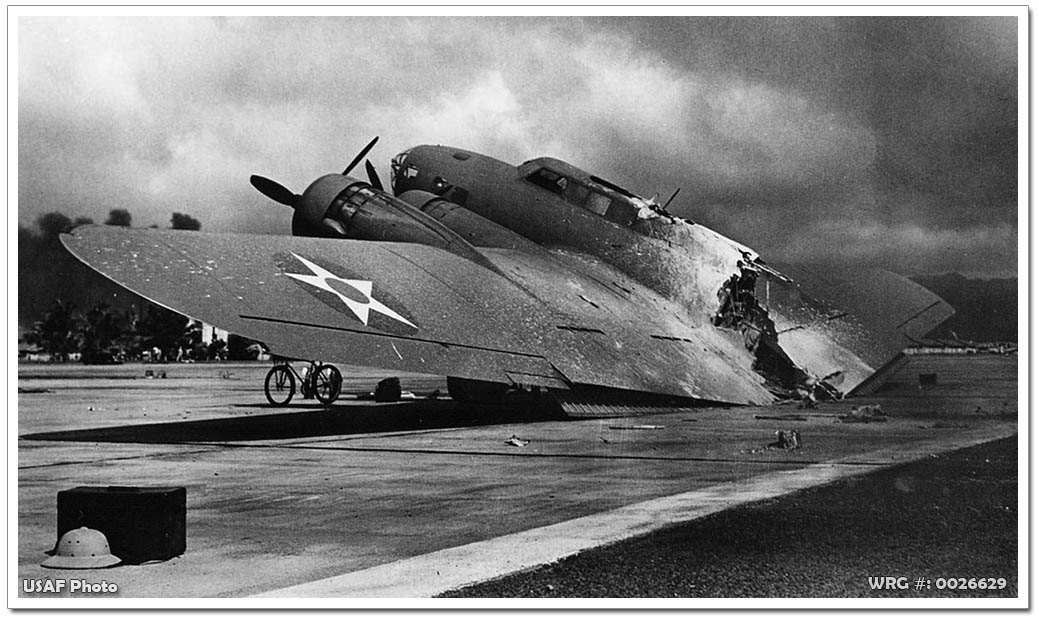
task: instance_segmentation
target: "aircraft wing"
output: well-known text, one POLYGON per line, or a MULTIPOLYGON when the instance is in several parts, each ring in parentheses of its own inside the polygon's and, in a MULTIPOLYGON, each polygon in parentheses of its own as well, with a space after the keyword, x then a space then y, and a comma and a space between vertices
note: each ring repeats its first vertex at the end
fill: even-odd
POLYGON ((603 283, 568 270, 563 262, 494 250, 488 256, 507 277, 443 250, 419 244, 86 226, 61 237, 64 244, 80 260, 120 284, 157 303, 242 336, 265 342, 273 352, 287 357, 340 361, 373 367, 560 388, 583 384, 735 403, 768 403, 774 399, 751 368, 741 342, 709 329, 689 329, 648 303, 650 294, 630 282, 603 283))

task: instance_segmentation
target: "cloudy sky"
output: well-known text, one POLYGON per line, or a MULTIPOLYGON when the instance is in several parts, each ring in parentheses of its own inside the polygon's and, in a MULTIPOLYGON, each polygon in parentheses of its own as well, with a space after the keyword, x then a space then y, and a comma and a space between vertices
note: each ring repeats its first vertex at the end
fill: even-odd
POLYGON ((956 271, 978 276, 1009 277, 1017 274, 1018 41, 1015 17, 932 18, 821 17, 803 18, 694 17, 640 18, 92 18, 20 17, 18 23, 18 220, 26 226, 48 210, 103 221, 113 207, 130 210, 135 226, 168 225, 172 211, 189 213, 209 231, 287 233, 291 212, 252 190, 247 176, 262 173, 300 192, 318 174, 340 170, 373 135, 382 136, 371 156, 385 179, 391 155, 418 143, 441 143, 475 150, 515 163, 541 155, 557 156, 645 195, 681 193, 671 209, 747 244, 774 262, 877 265, 910 275, 956 271))

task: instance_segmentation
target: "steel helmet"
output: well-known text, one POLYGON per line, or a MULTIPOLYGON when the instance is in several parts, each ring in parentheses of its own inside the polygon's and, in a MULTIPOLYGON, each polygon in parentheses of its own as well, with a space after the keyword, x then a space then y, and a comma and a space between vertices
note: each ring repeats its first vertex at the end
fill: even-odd
POLYGON ((110 547, 106 537, 102 532, 85 527, 81 527, 65 533, 58 543, 54 555, 44 561, 41 565, 48 568, 82 569, 91 568, 104 568, 119 564, 122 560, 111 553, 110 547))

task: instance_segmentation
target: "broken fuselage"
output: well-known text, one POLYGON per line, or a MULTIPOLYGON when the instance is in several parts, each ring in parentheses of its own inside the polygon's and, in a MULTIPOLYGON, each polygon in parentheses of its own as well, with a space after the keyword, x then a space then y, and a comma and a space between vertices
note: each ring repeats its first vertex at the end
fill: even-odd
POLYGON ((870 364, 832 339, 832 332, 823 334, 803 329, 791 330, 787 339, 800 341, 801 359, 791 359, 782 346, 777 328, 791 327, 797 322, 769 308, 773 290, 797 296, 796 305, 806 304, 789 279, 763 262, 755 251, 695 222, 673 216, 655 202, 554 158, 538 158, 516 166, 473 152, 441 146, 418 146, 402 153, 393 159, 393 191, 463 236, 476 247, 514 247, 516 236, 555 254, 576 253, 609 265, 674 303, 674 310, 688 327, 699 330, 719 330, 741 340, 752 357, 751 364, 775 393, 788 393, 812 383, 813 378, 839 376, 857 383, 873 373, 870 364), (415 192, 429 192, 426 201, 415 192))

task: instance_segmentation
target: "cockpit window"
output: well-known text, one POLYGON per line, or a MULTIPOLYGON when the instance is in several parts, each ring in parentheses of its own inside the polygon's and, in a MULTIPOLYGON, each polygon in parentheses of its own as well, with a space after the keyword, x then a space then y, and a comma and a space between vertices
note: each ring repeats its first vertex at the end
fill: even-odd
POLYGON ((525 179, 542 188, 557 194, 562 195, 566 189, 567 185, 567 178, 546 168, 540 168, 529 175, 525 179))
POLYGON ((563 194, 564 199, 570 203, 579 206, 584 206, 589 197, 590 189, 577 182, 570 180, 567 184, 563 194))
POLYGON ((600 193, 593 190, 586 192, 586 199, 581 203, 576 204, 613 222, 625 226, 631 226, 636 216, 636 209, 632 204, 623 198, 600 193))
POLYGON ((596 177, 589 177, 593 183, 588 183, 587 179, 577 176, 572 178, 543 166, 526 175, 525 179, 529 182, 562 197, 566 202, 601 216, 610 221, 629 228, 640 216, 640 208, 636 201, 642 200, 626 190, 596 177))

